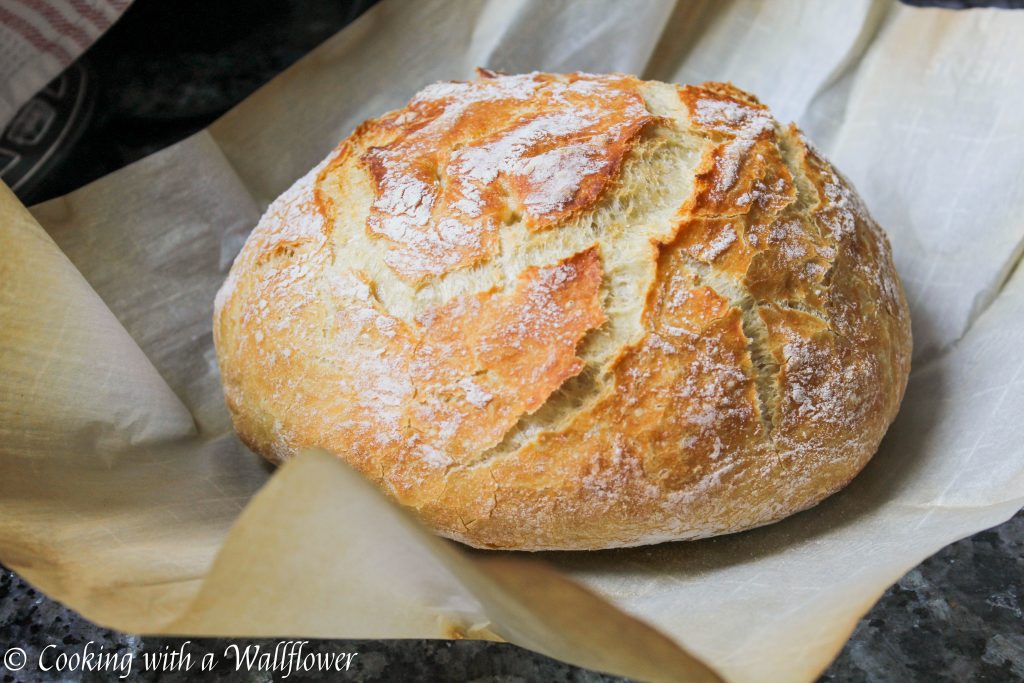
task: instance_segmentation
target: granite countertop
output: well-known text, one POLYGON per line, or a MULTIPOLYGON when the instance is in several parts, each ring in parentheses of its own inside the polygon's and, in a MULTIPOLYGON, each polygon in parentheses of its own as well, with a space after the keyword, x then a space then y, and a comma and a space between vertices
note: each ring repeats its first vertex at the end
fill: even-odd
MULTIPOLYGON (((945 548, 906 575, 862 618, 847 645, 820 680, 844 682, 1024 681, 1024 511, 1006 523, 945 548)), ((312 641, 309 646, 318 651, 359 652, 345 680, 381 683, 388 681, 467 681, 494 683, 537 681, 597 682, 626 680, 573 667, 512 645, 478 641, 362 640, 354 641, 312 641)), ((101 628, 38 593, 9 570, 0 572, 0 646, 18 645, 27 651, 33 663, 42 648, 52 643, 69 652, 91 640, 108 651, 140 653, 178 647, 183 639, 138 637, 101 628)), ((235 672, 231 660, 224 660, 207 680, 242 681, 266 680, 266 674, 235 672)), ((221 654, 229 641, 207 639, 194 641, 189 649, 197 657, 208 651, 221 654)), ((133 680, 189 681, 186 674, 154 673, 133 680)), ((27 668, 16 679, 8 675, 0 680, 53 680, 27 668)), ((273 647, 274 641, 243 641, 273 647)), ((104 680, 87 676, 82 680, 104 680)))
MULTIPOLYGON (((36 201, 65 193, 202 128, 250 92, 345 25, 373 0, 327 3, 316 0, 219 0, 215 4, 204 0, 138 0, 116 27, 89 51, 85 60, 100 83, 95 118, 65 162, 29 200, 36 201)), ((862 619, 841 654, 824 675, 822 681, 1024 681, 1024 511, 1004 524, 949 546, 904 576, 862 619)), ((618 681, 622 679, 582 670, 506 644, 466 641, 312 641, 317 651, 360 652, 344 679, 365 681, 420 680, 495 681, 618 681)), ((93 640, 107 652, 142 654, 180 645, 182 639, 146 638, 102 629, 38 593, 12 572, 0 567, 0 650, 16 645, 27 650, 30 663, 48 643, 69 650, 93 640)), ((223 660, 211 680, 268 680, 267 673, 236 673, 230 660, 223 660)), ((0 681, 53 680, 29 666, 15 676, 0 665, 0 681)), ((226 641, 198 640, 189 649, 198 657, 205 651, 223 653, 226 641)), ((141 675, 134 673, 133 680, 188 681, 188 674, 168 673, 141 675)), ((106 680, 110 675, 86 674, 69 680, 106 680)))

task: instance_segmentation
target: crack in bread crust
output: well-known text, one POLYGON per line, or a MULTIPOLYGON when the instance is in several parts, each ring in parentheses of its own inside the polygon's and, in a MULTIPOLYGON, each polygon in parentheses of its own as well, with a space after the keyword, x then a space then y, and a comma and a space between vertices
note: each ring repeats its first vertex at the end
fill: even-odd
POLYGON ((536 549, 604 548, 706 536, 759 526, 814 504, 849 481, 870 457, 899 405, 909 368, 910 322, 887 242, 846 181, 791 127, 782 129, 755 97, 724 83, 679 87, 621 76, 485 73, 478 81, 430 85, 406 107, 361 125, 331 156, 272 204, 246 244, 217 299, 214 332, 228 406, 245 442, 277 462, 310 445, 338 453, 442 534, 481 547, 536 549))

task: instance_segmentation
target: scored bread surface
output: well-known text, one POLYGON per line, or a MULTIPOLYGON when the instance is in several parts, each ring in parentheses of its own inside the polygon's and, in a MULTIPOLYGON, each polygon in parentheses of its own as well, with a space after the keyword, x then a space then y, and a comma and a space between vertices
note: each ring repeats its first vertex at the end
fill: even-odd
POLYGON ((365 123, 270 206, 243 248, 216 300, 214 336, 228 406, 241 439, 276 463, 307 447, 322 447, 343 458, 443 535, 480 547, 528 549, 597 549, 703 537, 759 526, 811 506, 847 484, 872 456, 899 406, 908 377, 911 341, 906 302, 885 237, 846 180, 812 149, 795 126, 781 127, 754 97, 726 83, 677 86, 621 75, 555 74, 498 75, 484 70, 475 81, 431 84, 402 109, 365 123))

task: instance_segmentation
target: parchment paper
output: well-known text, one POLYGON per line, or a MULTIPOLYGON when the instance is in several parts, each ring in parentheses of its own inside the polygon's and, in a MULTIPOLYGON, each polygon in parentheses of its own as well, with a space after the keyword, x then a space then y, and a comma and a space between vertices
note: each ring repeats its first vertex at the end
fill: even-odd
POLYGON ((4 187, 0 200, 0 559, 42 590, 99 623, 134 632, 334 637, 500 637, 578 664, 651 680, 714 680, 681 646, 735 681, 810 681, 835 656, 859 618, 892 582, 939 547, 1010 518, 1024 503, 1024 271, 1014 269, 1024 249, 1024 12, 919 10, 879 0, 690 2, 384 1, 202 133, 66 196, 26 211, 4 187), (729 80, 758 94, 782 120, 794 120, 855 185, 890 237, 912 308, 916 363, 901 413, 874 460, 850 487, 816 508, 764 529, 706 541, 609 552, 524 555, 466 552, 430 536, 329 455, 305 453, 275 475, 233 437, 221 396, 210 335, 211 301, 235 253, 267 203, 318 161, 361 120, 400 105, 430 80, 469 77, 476 65, 507 71, 622 71, 669 81, 729 80))

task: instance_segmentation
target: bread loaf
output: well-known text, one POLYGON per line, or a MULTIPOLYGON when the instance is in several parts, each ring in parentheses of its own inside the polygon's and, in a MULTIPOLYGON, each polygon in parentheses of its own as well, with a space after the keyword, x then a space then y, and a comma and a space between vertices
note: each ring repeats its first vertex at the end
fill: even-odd
POLYGON ((237 258, 215 302, 214 335, 226 398, 238 435, 255 451, 278 463, 305 447, 322 447, 343 458, 439 533, 477 547, 519 549, 598 549, 703 537, 757 527, 810 507, 847 484, 872 456, 898 408, 908 378, 911 341, 908 310, 886 238, 847 181, 809 145, 795 125, 781 126, 755 97, 723 82, 683 87, 621 75, 551 74, 502 75, 482 70, 475 81, 430 84, 401 109, 360 125, 328 157, 271 204, 237 258))

